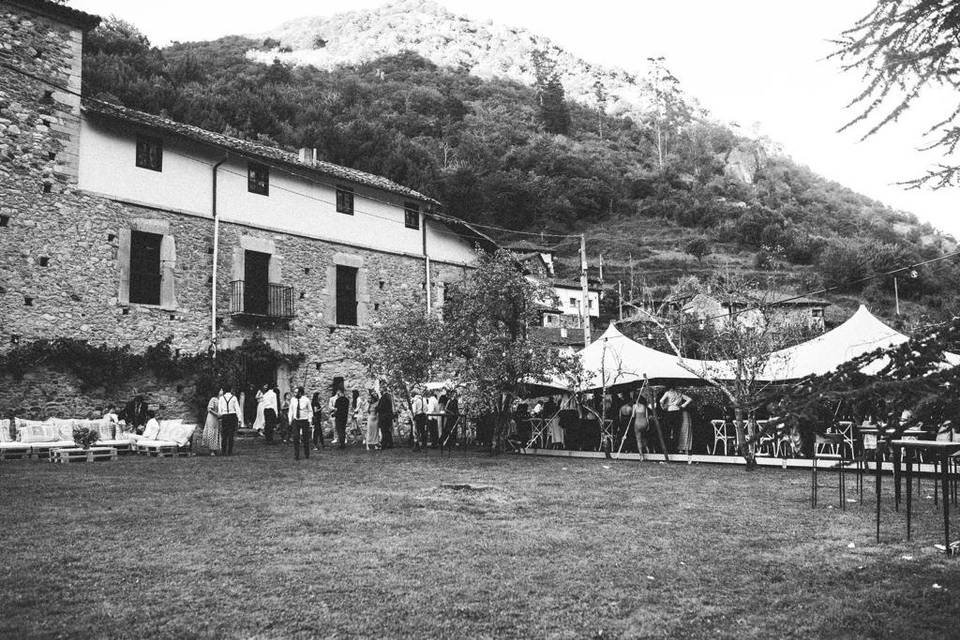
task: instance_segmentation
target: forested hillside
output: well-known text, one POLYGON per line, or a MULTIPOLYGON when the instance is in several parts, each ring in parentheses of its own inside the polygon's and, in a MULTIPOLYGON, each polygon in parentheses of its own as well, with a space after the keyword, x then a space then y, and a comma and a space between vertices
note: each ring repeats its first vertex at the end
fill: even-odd
MULTIPOLYGON (((547 59, 531 61, 540 71, 532 87, 500 78, 480 79, 463 68, 442 68, 411 51, 323 71, 312 66, 256 62, 248 51, 278 51, 282 43, 235 37, 156 49, 130 25, 109 20, 89 37, 84 68, 84 92, 220 132, 290 148, 315 147, 325 160, 384 175, 439 199, 450 214, 480 223, 530 231, 587 233, 590 256, 603 253, 607 280, 627 277, 627 260, 633 258, 637 279, 658 286, 726 264, 763 273, 784 290, 809 290, 884 271, 955 249, 954 243, 915 219, 823 178, 779 154, 770 141, 752 140, 710 119, 677 89, 659 92, 651 99, 662 107, 646 115, 615 116, 565 98, 561 76, 547 59)), ((899 282, 900 293, 934 314, 953 301, 943 290, 960 275, 951 263, 939 263, 899 282)), ((843 287, 888 309, 892 278, 843 287)), ((651 73, 670 78, 662 63, 656 62, 651 73)), ((558 247, 572 257, 573 242, 558 247)))

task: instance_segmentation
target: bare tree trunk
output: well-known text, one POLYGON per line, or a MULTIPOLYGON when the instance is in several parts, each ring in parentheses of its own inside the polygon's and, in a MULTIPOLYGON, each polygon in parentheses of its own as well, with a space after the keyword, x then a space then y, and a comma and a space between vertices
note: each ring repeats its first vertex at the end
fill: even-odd
POLYGON ((744 413, 742 407, 738 405, 735 408, 735 418, 734 422, 737 440, 738 453, 745 458, 747 470, 752 470, 756 465, 755 455, 749 446, 746 434, 746 425, 744 419, 744 413))

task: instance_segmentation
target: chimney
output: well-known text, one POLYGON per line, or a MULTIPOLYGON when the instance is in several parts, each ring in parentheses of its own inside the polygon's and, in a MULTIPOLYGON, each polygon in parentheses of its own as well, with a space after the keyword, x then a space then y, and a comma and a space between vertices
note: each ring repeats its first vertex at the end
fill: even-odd
POLYGON ((317 163, 317 148, 308 148, 304 147, 299 149, 299 158, 300 162, 307 163, 317 163))

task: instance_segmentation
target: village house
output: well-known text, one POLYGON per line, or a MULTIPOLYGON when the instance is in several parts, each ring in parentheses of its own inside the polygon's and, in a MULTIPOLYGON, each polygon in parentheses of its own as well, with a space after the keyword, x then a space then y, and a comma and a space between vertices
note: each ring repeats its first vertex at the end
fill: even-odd
MULTIPOLYGON (((226 136, 80 95, 83 36, 100 18, 45 0, 0 0, 0 299, 5 310, 0 329, 0 350, 42 338, 69 337, 142 351, 170 336, 173 348, 186 353, 232 348, 257 331, 278 351, 307 356, 297 371, 248 371, 250 383, 276 382, 283 390, 296 383, 325 393, 341 377, 349 388, 361 388, 369 382, 347 345, 347 335, 375 322, 379 312, 391 306, 413 304, 434 313, 441 309, 445 285, 461 280, 474 263, 476 244, 491 249, 494 242, 467 224, 440 214, 437 201, 382 177, 323 162, 310 149, 295 153, 226 136)), ((16 384, 8 381, 0 395, 0 408, 30 414, 79 411, 97 400, 70 393, 69 379, 52 389, 30 376, 16 384)), ((187 390, 168 388, 146 379, 133 381, 117 395, 146 393, 172 410, 185 410, 187 390)))
POLYGON ((774 328, 787 326, 800 327, 808 331, 821 332, 825 330, 824 310, 830 303, 824 300, 807 297, 772 293, 754 297, 743 295, 725 295, 705 293, 673 294, 661 299, 645 298, 627 303, 628 307, 634 311, 631 315, 632 320, 645 321, 651 316, 664 318, 669 315, 681 313, 693 319, 719 326, 733 319, 748 326, 756 326, 765 318, 774 328))

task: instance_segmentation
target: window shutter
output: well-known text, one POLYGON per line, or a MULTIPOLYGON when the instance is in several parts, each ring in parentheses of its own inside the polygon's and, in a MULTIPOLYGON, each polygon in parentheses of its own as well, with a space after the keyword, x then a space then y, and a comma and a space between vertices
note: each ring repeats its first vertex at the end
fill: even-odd
POLYGON ((231 282, 238 281, 242 281, 244 278, 244 272, 245 262, 244 249, 238 246, 233 248, 232 255, 231 276, 230 278, 231 282))
POLYGON ((356 285, 357 295, 356 293, 357 303, 357 326, 367 326, 368 322, 368 305, 370 298, 367 286, 367 268, 360 268, 357 274, 356 285))
POLYGON ((117 255, 117 259, 119 267, 119 277, 118 304, 129 304, 130 272, 130 256, 131 230, 128 228, 123 228, 119 230, 118 239, 119 241, 117 255))
POLYGON ((169 234, 163 236, 161 244, 160 254, 161 264, 161 278, 160 305, 164 308, 173 309, 177 307, 175 291, 175 276, 176 256, 175 241, 174 236, 169 234))
POLYGON ((326 282, 327 299, 326 312, 326 320, 328 325, 335 325, 337 317, 336 312, 337 276, 336 264, 332 264, 327 267, 326 282))
POLYGON ((268 282, 272 284, 278 284, 282 283, 282 258, 274 253, 270 258, 268 270, 268 282))

